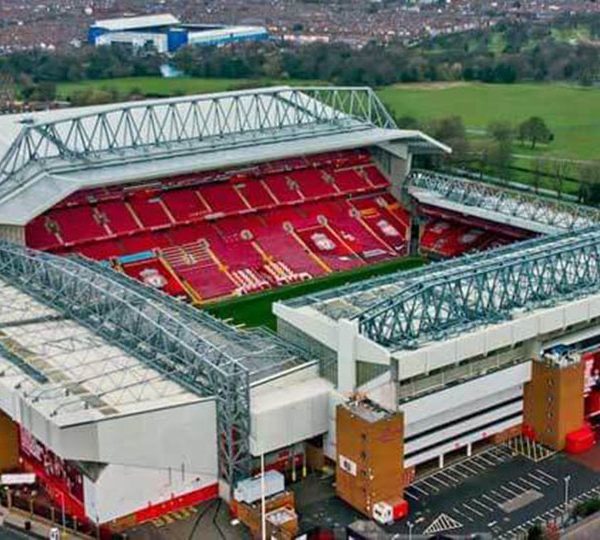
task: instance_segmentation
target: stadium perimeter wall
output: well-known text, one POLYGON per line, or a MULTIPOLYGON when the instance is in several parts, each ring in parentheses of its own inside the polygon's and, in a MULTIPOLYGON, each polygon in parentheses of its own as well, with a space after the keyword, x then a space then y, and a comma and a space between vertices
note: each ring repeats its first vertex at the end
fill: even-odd
POLYGON ((216 487, 218 475, 217 447, 216 408, 213 398, 188 403, 61 426, 43 416, 30 404, 0 385, 0 406, 14 421, 62 459, 96 463, 104 466, 94 482, 86 477, 84 481, 84 503, 86 515, 103 523, 166 501, 178 496, 209 488, 216 487))

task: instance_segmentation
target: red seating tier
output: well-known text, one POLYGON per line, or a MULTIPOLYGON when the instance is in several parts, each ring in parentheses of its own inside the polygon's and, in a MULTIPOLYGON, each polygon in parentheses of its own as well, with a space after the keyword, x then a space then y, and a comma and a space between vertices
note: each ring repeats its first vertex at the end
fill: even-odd
POLYGON ((330 271, 346 270, 375 261, 393 257, 405 251, 409 223, 408 216, 386 192, 387 181, 372 163, 366 151, 342 151, 279 161, 232 172, 204 172, 140 185, 100 188, 75 194, 27 226, 27 242, 33 246, 61 253, 79 252, 94 259, 104 260, 147 251, 157 254, 140 262, 119 264, 123 271, 139 279, 162 284, 162 288, 171 294, 186 294, 193 299, 203 301, 252 292, 325 274, 330 271), (189 288, 182 288, 177 278, 189 288))

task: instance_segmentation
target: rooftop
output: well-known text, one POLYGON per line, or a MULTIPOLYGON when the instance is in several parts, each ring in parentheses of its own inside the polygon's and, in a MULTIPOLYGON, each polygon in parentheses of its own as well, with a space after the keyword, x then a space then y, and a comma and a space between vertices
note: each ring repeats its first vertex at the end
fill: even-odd
POLYGON ((343 319, 356 321, 363 337, 392 350, 418 348, 424 343, 464 332, 509 318, 519 311, 544 307, 597 292, 600 287, 600 226, 588 228, 527 241, 486 252, 468 255, 409 271, 402 271, 284 302, 284 306, 312 315, 319 320, 333 322, 343 319))
POLYGON ((176 404, 213 396, 228 376, 246 373, 251 385, 305 365, 308 361, 299 352, 270 332, 239 330, 96 263, 78 258, 61 258, 4 242, 0 246, 0 383, 14 390, 33 403, 39 411, 61 423, 87 420, 176 404))
POLYGON ((304 154, 384 144, 389 151, 400 151, 396 144, 420 152, 427 151, 448 152, 448 148, 418 131, 397 129, 392 118, 370 88, 308 87, 302 88, 276 87, 270 88, 51 111, 27 115, 6 115, 0 119, 0 223, 21 226, 77 190, 105 185, 139 181, 195 171, 217 169, 286 158, 298 154, 299 142, 304 154))

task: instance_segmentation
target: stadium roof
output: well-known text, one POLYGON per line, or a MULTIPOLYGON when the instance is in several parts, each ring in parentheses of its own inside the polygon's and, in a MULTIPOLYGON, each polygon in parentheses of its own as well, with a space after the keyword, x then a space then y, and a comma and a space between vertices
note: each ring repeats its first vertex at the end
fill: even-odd
POLYGON ((180 20, 171 14, 159 14, 157 15, 150 15, 118 18, 99 20, 95 21, 94 26, 110 31, 120 31, 156 27, 176 25, 180 24, 180 20))
MULTIPOLYGON (((247 373, 250 385, 307 364, 305 358, 274 335, 264 331, 255 332, 238 330, 197 310, 150 289, 102 265, 78 258, 70 259, 40 253, 5 242, 0 243, 0 383, 16 390, 47 416, 55 418, 57 423, 69 423, 182 403, 216 395, 229 374, 237 370, 247 373)), ((243 394, 243 385, 233 388, 243 394)))
POLYGON ((456 176, 421 170, 414 170, 409 177, 409 193, 422 204, 433 206, 468 215, 543 234, 554 234, 569 230, 587 228, 600 222, 600 210, 587 206, 543 197, 533 193, 477 182, 456 176))
POLYGON ((298 310, 326 324, 343 319, 356 321, 361 336, 391 350, 416 348, 427 342, 459 334, 479 326, 507 319, 520 310, 532 310, 600 291, 600 225, 590 228, 536 239, 482 253, 464 256, 411 271, 403 271, 284 302, 283 306, 298 310))
POLYGON ((392 118, 370 88, 300 88, 278 87, 272 88, 51 111, 29 115, 11 115, 0 117, 0 220, 1 224, 22 226, 47 209, 77 190, 111 184, 138 181, 195 171, 217 169, 291 157, 300 153, 306 154, 383 144, 387 150, 405 156, 407 150, 417 152, 450 152, 449 148, 417 131, 397 129, 392 118))

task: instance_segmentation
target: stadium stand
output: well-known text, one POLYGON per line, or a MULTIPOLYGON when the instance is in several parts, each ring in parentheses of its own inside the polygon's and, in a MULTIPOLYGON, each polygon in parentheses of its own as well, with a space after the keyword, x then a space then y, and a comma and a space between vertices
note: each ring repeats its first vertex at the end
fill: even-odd
POLYGON ((485 231, 473 226, 443 219, 430 219, 425 226, 420 241, 421 250, 427 254, 440 257, 455 257, 468 252, 496 248, 511 243, 513 239, 498 232, 485 231))
POLYGON ((75 193, 30 223, 26 230, 28 244, 35 248, 63 254, 80 253, 96 260, 108 260, 127 274, 176 296, 185 296, 197 303, 246 294, 388 259, 405 254, 410 226, 408 215, 388 192, 389 184, 365 150, 353 150, 280 160, 240 170, 205 172, 141 184, 100 188, 75 193))

